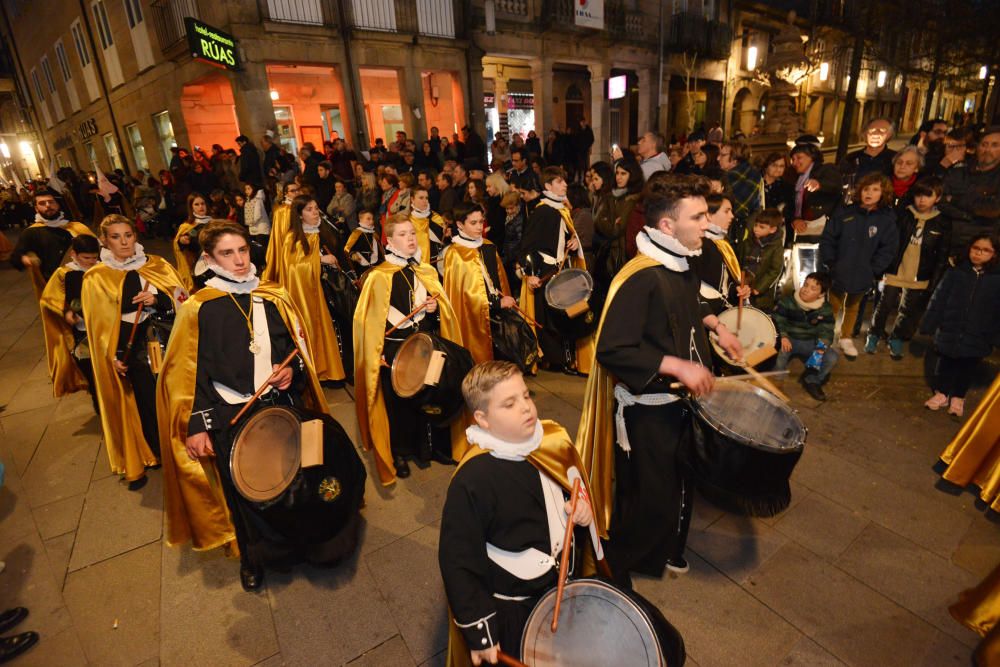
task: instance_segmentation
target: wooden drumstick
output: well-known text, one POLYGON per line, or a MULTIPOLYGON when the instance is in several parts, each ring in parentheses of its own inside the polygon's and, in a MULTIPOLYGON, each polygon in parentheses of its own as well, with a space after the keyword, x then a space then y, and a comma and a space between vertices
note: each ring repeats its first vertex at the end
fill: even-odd
POLYGON ((510 667, 529 667, 525 663, 499 649, 497 651, 497 657, 499 662, 510 667))
POLYGON ((551 628, 553 635, 558 631, 558 621, 568 568, 569 555, 574 525, 573 518, 577 505, 581 481, 578 477, 573 483, 569 514, 567 518, 566 530, 564 536, 563 548, 558 576, 556 597, 551 628))
POLYGON ((516 303, 513 307, 525 320, 527 323, 537 330, 542 328, 540 324, 525 313, 516 303))
POLYGON ((738 365, 743 368, 752 376, 754 381, 786 403, 790 403, 791 399, 785 394, 763 374, 744 362, 738 365))
POLYGON ((388 337, 395 332, 406 322, 415 316, 429 304, 429 298, 408 314, 398 323, 385 333, 385 337, 388 337))
MULTIPOLYGON (((135 313, 135 317, 130 332, 123 357, 123 361, 129 357, 140 320, 145 303, 140 302, 135 313)), ((147 280, 144 285, 141 285, 140 292, 145 291, 148 287, 149 283, 147 280)))
MULTIPOLYGON (((714 381, 743 381, 756 379, 756 377, 749 373, 744 374, 727 376, 717 376, 714 381)), ((763 377, 772 376, 786 375, 790 372, 787 370, 777 371, 759 372, 758 375, 763 377)), ((669 386, 670 389, 675 390, 684 389, 684 384, 680 382, 672 382, 669 386)))
POLYGON ((277 375, 286 368, 299 353, 297 347, 284 359, 277 369, 274 370, 269 378, 258 388, 254 394, 230 422, 230 426, 234 426, 239 420, 253 405, 268 388, 277 375))

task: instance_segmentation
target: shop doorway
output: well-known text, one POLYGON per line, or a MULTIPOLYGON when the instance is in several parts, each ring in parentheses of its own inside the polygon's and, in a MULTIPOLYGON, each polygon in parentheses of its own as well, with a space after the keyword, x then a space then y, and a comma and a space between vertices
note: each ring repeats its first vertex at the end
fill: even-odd
POLYGON ((212 145, 217 143, 225 147, 235 147, 234 141, 239 132, 231 83, 225 75, 213 73, 194 80, 183 86, 180 103, 185 125, 187 129, 189 145, 192 149, 202 148, 208 154, 212 145))
POLYGON ((348 139, 349 122, 342 114, 346 101, 341 81, 339 67, 309 64, 281 64, 271 63, 266 68, 280 143, 293 153, 306 141, 312 142, 318 151, 322 151, 322 142, 331 138, 333 131, 340 138, 348 139))
POLYGON ((400 90, 399 74, 397 70, 386 68, 360 68, 359 73, 367 120, 370 146, 374 144, 376 138, 382 138, 386 145, 394 141, 396 132, 406 130, 403 118, 400 90))

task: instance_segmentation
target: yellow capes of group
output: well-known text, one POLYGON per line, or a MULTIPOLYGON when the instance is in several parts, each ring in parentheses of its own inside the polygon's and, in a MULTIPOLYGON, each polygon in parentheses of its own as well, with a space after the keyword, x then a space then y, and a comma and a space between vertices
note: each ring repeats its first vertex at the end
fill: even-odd
MULTIPOLYGON (((115 371, 112 362, 117 353, 121 318, 121 292, 127 272, 99 263, 85 273, 82 290, 82 304, 86 320, 94 375, 103 433, 112 471, 131 481, 143 476, 145 467, 158 464, 156 458, 145 440, 131 384, 115 371)), ((185 294, 180 277, 172 266, 161 257, 150 255, 137 271, 143 283, 147 283, 173 299, 175 310, 179 304, 177 300, 185 294)), ((136 341, 135 345, 144 345, 146 341, 136 341)))
MULTIPOLYGON (((580 423, 577 434, 576 446, 592 486, 591 498, 595 516, 600 518, 603 526, 610 529, 613 504, 614 447, 616 446, 614 396, 615 378, 595 360, 586 385, 580 423)), ((640 253, 623 267, 612 281, 598 328, 593 340, 598 341, 603 328, 604 319, 617 292, 628 279, 640 271, 659 265, 657 261, 640 253)))
MULTIPOLYGON (((443 286, 455 313, 465 346, 470 352, 476 364, 493 359, 492 334, 489 319, 489 301, 484 277, 486 270, 480 250, 452 243, 445 252, 443 286)), ((503 267, 498 258, 498 271, 501 285, 493 286, 506 296, 510 296, 510 287, 503 267)), ((493 245, 490 241, 483 239, 483 245, 493 245)))
POLYGON ((984 580, 977 585, 959 594, 959 600, 949 607, 950 614, 958 621, 983 637, 973 653, 972 664, 984 666, 1000 665, 1000 564, 984 580))
POLYGON ((282 267, 281 261, 288 232, 290 228, 291 212, 291 204, 283 203, 273 207, 271 232, 266 255, 265 266, 261 274, 261 279, 283 284, 282 267))
MULTIPOLYGON (((594 363, 596 337, 592 335, 576 340, 577 369, 580 373, 589 374, 594 363)), ((536 319, 535 298, 544 299, 544 287, 539 288, 537 293, 528 286, 528 281, 523 279, 519 299, 520 308, 530 321, 536 319)), ((570 212, 566 207, 558 210, 571 236, 577 236, 572 220, 570 212)), ((582 252, 573 253, 570 262, 572 268, 586 269, 586 262, 582 252)), ((538 205, 546 205, 544 201, 538 205)))
POLYGON ((967 419, 962 428, 941 455, 941 460, 948 466, 942 474, 943 478, 963 488, 971 484, 978 486, 980 499, 995 511, 1000 513, 1000 375, 993 382, 975 410, 967 419))
POLYGON ((74 344, 73 330, 64 318, 65 298, 65 278, 70 268, 61 265, 52 275, 41 294, 39 302, 50 378, 52 382, 54 395, 58 397, 87 388, 87 381, 77 365, 72 355, 74 344))
POLYGON ((436 237, 436 243, 440 246, 443 239, 444 230, 447 224, 439 214, 432 212, 426 217, 413 216, 412 209, 409 218, 414 227, 421 256, 426 263, 435 264, 435 258, 431 253, 431 236, 436 237))
MULTIPOLYGON (((168 545, 178 546, 190 541, 196 550, 205 550, 224 545, 234 539, 235 535, 215 467, 212 463, 191 460, 186 454, 185 441, 194 398, 197 370, 199 339, 198 317, 201 306, 214 299, 226 297, 226 293, 207 286, 191 297, 178 312, 157 386, 157 404, 160 438, 163 449, 164 490, 168 545)), ((274 303, 292 336, 304 362, 309 377, 304 394, 306 408, 328 414, 328 408, 314 370, 301 330, 299 315, 284 289, 270 281, 262 281, 252 294, 274 303)))
MULTIPOLYGON (((27 268, 37 299, 41 299, 47 283, 38 265, 33 264, 27 268)), ((85 224, 74 221, 69 221, 62 228, 69 232, 74 238, 80 235, 85 235, 96 236, 85 224)), ((36 222, 29 226, 28 229, 40 227, 44 227, 46 223, 36 222)))
MULTIPOLYGON (((362 443, 366 450, 375 450, 374 458, 380 481, 384 485, 391 485, 397 477, 392 458, 389 426, 380 373, 393 276, 404 267, 385 262, 370 270, 361 291, 353 322, 355 362, 355 403, 362 443)), ((438 313, 440 321, 440 336, 453 342, 464 344, 458 320, 438 278, 436 270, 427 264, 413 266, 415 276, 425 287, 429 295, 438 297, 438 313)), ((453 459, 460 460, 468 445, 464 435, 465 422, 460 415, 451 426, 453 459)))
MULTIPOLYGON (((309 249, 308 255, 303 250, 301 244, 296 242, 287 231, 276 263, 281 266, 277 270, 281 278, 280 283, 286 290, 301 316, 305 333, 313 359, 314 368, 320 380, 342 380, 346 378, 336 333, 322 287, 321 247, 320 234, 305 234, 309 249)), ((268 269, 272 266, 269 260, 268 269)))
MULTIPOLYGON (((570 472, 573 468, 580 472, 588 497, 593 498, 592 488, 584 470, 585 466, 565 429, 555 421, 541 420, 543 428, 543 438, 540 446, 526 457, 527 461, 562 486, 567 493, 571 493, 573 484, 570 478, 570 472)), ((448 667, 471 667, 470 653, 463 636, 449 613, 449 646, 447 663, 448 667)), ((487 450, 473 444, 458 465, 456 474, 465 463, 477 456, 487 454, 487 450)), ((598 513, 594 512, 596 533, 602 538, 607 539, 607 532, 603 521, 598 513)), ((589 552, 583 560, 587 564, 593 563, 593 550, 585 550, 589 552)), ((584 575, 593 573, 584 571, 584 575)))
POLYGON ((180 239, 184 237, 188 237, 197 226, 195 223, 185 222, 180 224, 173 240, 173 250, 178 273, 186 290, 191 293, 194 289, 194 283, 193 278, 195 267, 190 261, 190 256, 185 246, 180 243, 180 239))

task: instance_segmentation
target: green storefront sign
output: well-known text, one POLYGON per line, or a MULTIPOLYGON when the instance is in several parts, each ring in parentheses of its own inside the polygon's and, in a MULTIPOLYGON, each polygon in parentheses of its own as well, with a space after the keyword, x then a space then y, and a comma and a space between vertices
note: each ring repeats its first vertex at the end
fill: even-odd
POLYGON ((212 65, 235 71, 240 69, 237 51, 237 40, 230 35, 191 17, 185 17, 188 42, 192 57, 212 65))

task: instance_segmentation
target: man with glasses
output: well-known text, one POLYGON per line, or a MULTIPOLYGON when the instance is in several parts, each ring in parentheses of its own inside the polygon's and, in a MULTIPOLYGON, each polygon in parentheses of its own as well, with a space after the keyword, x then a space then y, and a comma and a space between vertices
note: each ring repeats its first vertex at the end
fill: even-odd
POLYGON ((511 149, 511 156, 512 168, 507 175, 508 183, 522 193, 524 202, 531 202, 538 199, 542 190, 537 176, 528 162, 525 149, 511 149))
POLYGON ((973 236, 979 233, 996 233, 1000 228, 1000 126, 993 126, 986 129, 976 148, 975 156, 955 164, 947 171, 944 184, 944 194, 939 208, 952 220, 951 256, 962 253, 973 236))
POLYGON ((944 142, 944 156, 936 163, 927 162, 927 170, 930 174, 944 178, 949 169, 956 165, 965 161, 968 156, 969 141, 971 132, 968 128, 955 128, 947 133, 944 142))
POLYGON ((885 119, 874 119, 868 123, 864 131, 865 147, 848 154, 840 166, 840 171, 844 177, 852 182, 870 173, 880 172, 887 176, 892 176, 892 161, 896 152, 888 147, 888 143, 894 137, 894 128, 891 122, 885 119))

